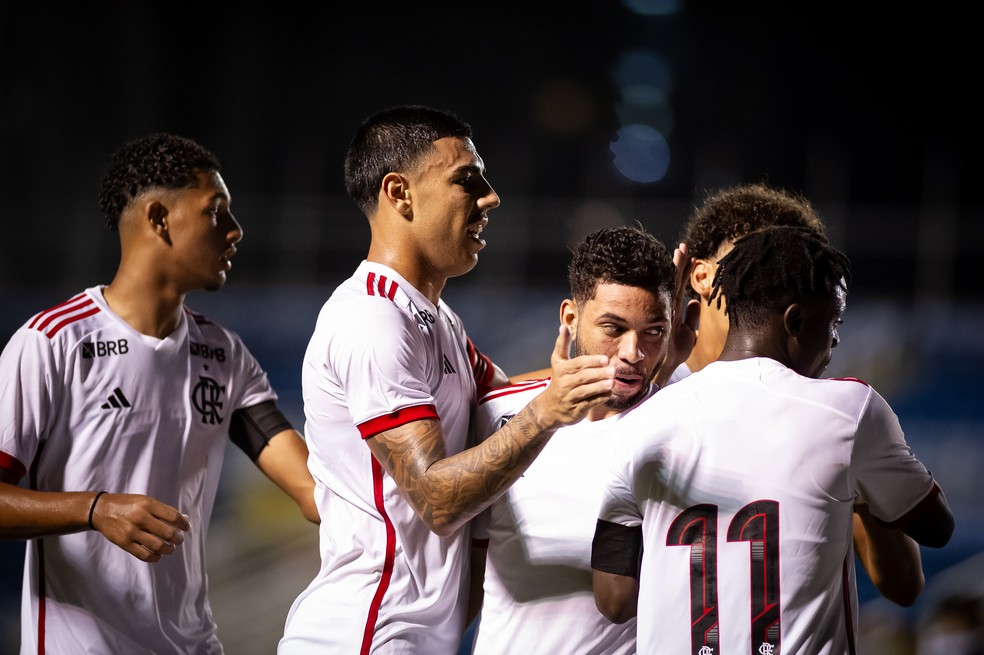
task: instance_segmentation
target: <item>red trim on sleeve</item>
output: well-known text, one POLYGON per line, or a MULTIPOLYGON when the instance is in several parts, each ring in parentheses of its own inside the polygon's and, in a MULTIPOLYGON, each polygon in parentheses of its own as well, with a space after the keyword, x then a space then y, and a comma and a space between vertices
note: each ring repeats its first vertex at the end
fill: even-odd
POLYGON ((478 548, 483 548, 487 549, 489 547, 490 539, 488 538, 481 539, 477 538, 472 538, 472 546, 478 548))
POLYGON ((847 381, 859 383, 867 387, 871 386, 865 381, 855 377, 848 376, 846 377, 841 377, 833 378, 831 379, 842 381, 847 381))
POLYGON ((8 473, 7 481, 11 484, 16 484, 27 472, 26 467, 16 458, 4 452, 0 451, 0 468, 8 473))
POLYGON ((381 432, 401 426, 413 421, 428 419, 441 420, 436 410, 436 406, 432 404, 409 407, 366 421, 357 426, 363 439, 373 436, 381 432))

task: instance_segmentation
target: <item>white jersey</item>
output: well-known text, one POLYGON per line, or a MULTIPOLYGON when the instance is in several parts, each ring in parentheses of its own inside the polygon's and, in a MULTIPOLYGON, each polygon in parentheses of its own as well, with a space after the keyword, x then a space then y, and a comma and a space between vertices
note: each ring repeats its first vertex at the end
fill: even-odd
POLYGON ((43 491, 98 491, 150 495, 190 515, 191 529, 174 553, 151 565, 137 559, 94 531, 28 540, 23 590, 21 654, 46 652, 115 655, 122 653, 222 653, 206 592, 205 539, 227 442, 230 415, 237 409, 276 398, 263 371, 235 334, 186 309, 176 329, 163 340, 139 334, 106 305, 100 287, 91 288, 52 309, 40 312, 14 334, 0 358, 0 468, 27 487, 43 491))
MULTIPOLYGON (((591 546, 607 469, 603 459, 621 436, 620 421, 634 410, 629 409, 599 421, 584 420, 558 430, 525 472, 489 509, 473 521, 473 539, 488 538, 488 545, 483 602, 474 648, 475 655, 524 653, 602 655, 635 653, 636 637, 635 619, 614 625, 597 610, 593 596, 591 572, 591 546)), ((489 437, 545 389, 550 379, 530 381, 492 391, 481 399, 473 427, 478 437, 489 437)))
POLYGON ((873 515, 889 522, 899 518, 935 489, 933 477, 908 448, 896 417, 882 397, 859 380, 809 379, 768 358, 758 358, 716 363, 668 387, 622 421, 620 428, 627 438, 617 443, 617 459, 599 517, 625 526, 643 526, 643 551, 638 608, 638 643, 640 653, 728 653, 839 654, 856 652, 857 610, 852 541, 853 504, 867 502, 873 515))
POLYGON ((353 276, 337 288, 321 311, 303 362, 302 383, 310 468, 316 482, 315 500, 321 513, 320 540, 321 565, 319 573, 291 607, 278 651, 281 655, 312 652, 441 654, 456 652, 465 626, 469 542, 467 529, 445 538, 434 534, 416 514, 396 484, 375 459, 363 439, 419 419, 440 419, 448 456, 466 449, 470 414, 476 402, 473 350, 458 317, 442 301, 436 307, 388 266, 363 261, 353 276))

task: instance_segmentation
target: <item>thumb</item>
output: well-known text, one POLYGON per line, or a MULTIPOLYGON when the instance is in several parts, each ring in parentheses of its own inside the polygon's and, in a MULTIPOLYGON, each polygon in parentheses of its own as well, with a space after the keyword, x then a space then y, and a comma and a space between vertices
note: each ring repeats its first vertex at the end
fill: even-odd
POLYGON ((696 332, 699 326, 699 321, 701 310, 700 302, 696 299, 692 299, 685 305, 685 313, 684 322, 690 329, 696 332))
POLYGON ((553 365, 561 361, 565 361, 570 359, 570 346, 571 338, 569 329, 563 323, 559 328, 558 336, 555 343, 555 347, 551 357, 551 364, 553 365))

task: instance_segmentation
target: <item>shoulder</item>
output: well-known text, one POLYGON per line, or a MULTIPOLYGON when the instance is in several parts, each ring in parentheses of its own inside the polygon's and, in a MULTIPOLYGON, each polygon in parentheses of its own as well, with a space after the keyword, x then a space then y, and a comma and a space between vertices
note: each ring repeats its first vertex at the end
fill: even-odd
POLYGON ((50 340, 56 339, 59 335, 76 334, 81 330, 85 331, 89 324, 88 319, 99 314, 102 310, 88 291, 84 291, 54 306, 37 313, 22 326, 24 330, 42 335, 50 340))

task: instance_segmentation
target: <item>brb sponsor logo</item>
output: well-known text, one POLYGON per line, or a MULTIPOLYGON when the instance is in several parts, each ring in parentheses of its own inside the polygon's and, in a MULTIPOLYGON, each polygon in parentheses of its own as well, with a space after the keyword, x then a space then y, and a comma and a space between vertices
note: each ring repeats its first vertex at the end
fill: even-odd
POLYGON ((81 352, 83 359, 93 359, 93 358, 127 354, 129 350, 126 338, 116 340, 83 342, 81 345, 81 352))
POLYGON ((225 356, 224 349, 220 347, 216 348, 211 347, 205 344, 201 344, 194 342, 190 342, 190 354, 208 360, 213 360, 219 362, 225 362, 225 356))

